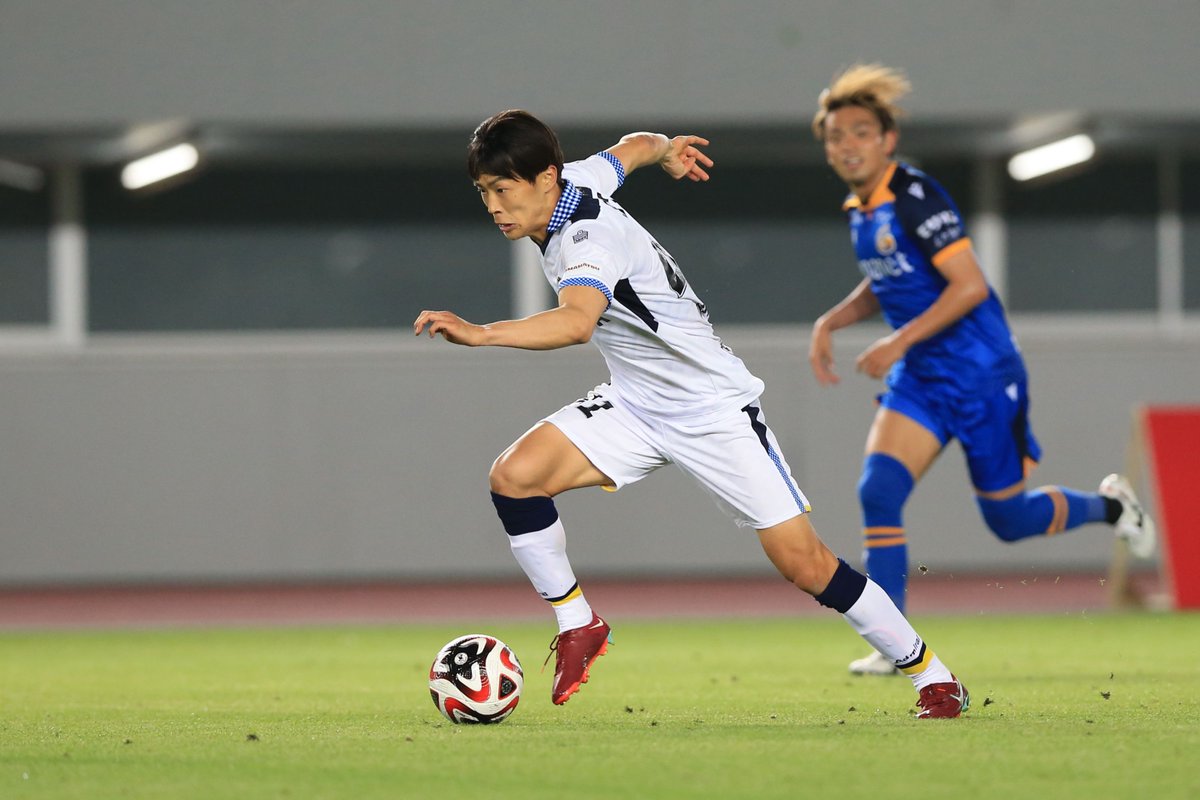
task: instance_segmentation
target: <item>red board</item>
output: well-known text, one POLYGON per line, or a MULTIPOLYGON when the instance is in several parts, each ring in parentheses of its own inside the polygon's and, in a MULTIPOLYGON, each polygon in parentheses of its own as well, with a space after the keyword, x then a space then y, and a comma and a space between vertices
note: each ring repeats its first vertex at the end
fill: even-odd
POLYGON ((1144 418, 1144 429, 1149 445, 1148 457, 1153 467, 1157 492, 1156 513, 1161 544, 1176 609, 1200 609, 1200 525, 1196 511, 1200 495, 1200 406, 1160 406, 1146 408, 1144 418))

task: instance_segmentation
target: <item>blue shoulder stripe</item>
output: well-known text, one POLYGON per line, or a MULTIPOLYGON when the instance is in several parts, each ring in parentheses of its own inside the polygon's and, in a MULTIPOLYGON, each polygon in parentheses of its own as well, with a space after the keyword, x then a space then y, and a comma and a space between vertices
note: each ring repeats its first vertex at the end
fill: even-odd
POLYGON ((625 169, 619 158, 606 151, 601 151, 598 155, 609 161, 613 166, 617 174, 618 180, 618 189, 622 186, 626 177, 625 169))

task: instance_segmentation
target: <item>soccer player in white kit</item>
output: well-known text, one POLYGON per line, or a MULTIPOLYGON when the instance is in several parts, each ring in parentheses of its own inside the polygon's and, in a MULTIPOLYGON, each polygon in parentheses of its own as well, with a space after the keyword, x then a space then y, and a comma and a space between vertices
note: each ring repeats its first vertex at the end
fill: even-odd
POLYGON ((807 516, 810 506, 794 480, 758 403, 765 385, 715 336, 705 308, 668 252, 611 197, 631 171, 657 163, 675 179, 707 180, 711 161, 697 148, 708 143, 700 137, 634 133, 602 153, 566 165, 555 132, 528 112, 513 109, 488 118, 475 130, 468 147, 468 170, 494 223, 510 241, 529 236, 540 248, 545 274, 558 293, 558 307, 524 318, 477 326, 448 311, 421 311, 413 329, 460 345, 553 349, 594 341, 612 373, 607 382, 534 425, 495 460, 489 475, 492 497, 516 558, 537 591, 554 609, 560 630, 550 647, 557 652, 552 701, 561 705, 587 681, 592 662, 608 650, 610 627, 585 600, 566 554, 565 532, 552 498, 565 491, 593 485, 617 490, 672 462, 695 479, 740 526, 754 528, 769 559, 790 582, 842 614, 852 627, 914 681, 921 718, 956 717, 969 706, 967 691, 914 630, 881 588, 836 557, 818 537, 807 516))

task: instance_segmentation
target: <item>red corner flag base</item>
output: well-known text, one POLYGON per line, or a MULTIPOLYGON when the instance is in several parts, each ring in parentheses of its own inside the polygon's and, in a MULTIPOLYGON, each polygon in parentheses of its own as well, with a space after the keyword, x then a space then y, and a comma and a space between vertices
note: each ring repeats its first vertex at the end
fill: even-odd
POLYGON ((1151 406, 1144 409, 1143 422, 1147 448, 1146 456, 1151 465, 1156 491, 1156 512, 1165 565, 1175 609, 1200 609, 1200 536, 1195 529, 1197 518, 1194 511, 1200 487, 1200 406, 1151 406))

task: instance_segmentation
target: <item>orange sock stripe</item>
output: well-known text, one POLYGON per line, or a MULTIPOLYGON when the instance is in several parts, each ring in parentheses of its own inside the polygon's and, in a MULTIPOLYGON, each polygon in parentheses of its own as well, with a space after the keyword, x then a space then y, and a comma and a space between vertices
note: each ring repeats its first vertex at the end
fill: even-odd
POLYGON ((1050 536, 1062 532, 1065 528, 1068 512, 1068 505, 1065 497, 1058 487, 1049 486, 1042 489, 1052 501, 1054 506, 1054 511, 1050 525, 1046 531, 1046 535, 1050 536))
POLYGON ((867 539, 864 543, 865 548, 870 549, 902 545, 907 544, 905 536, 900 536, 896 537, 884 537, 872 539, 867 539))
POLYGON ((879 526, 863 528, 864 546, 868 549, 901 545, 907 544, 904 527, 879 526))

